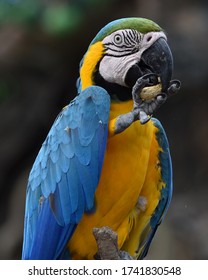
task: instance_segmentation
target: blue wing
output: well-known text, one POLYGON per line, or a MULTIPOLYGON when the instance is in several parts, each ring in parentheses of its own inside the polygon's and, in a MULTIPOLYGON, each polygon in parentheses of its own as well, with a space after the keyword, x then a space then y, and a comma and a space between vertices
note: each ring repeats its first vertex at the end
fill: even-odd
POLYGON ((67 242, 72 234, 85 211, 90 211, 94 205, 94 194, 99 181, 101 171, 104 157, 107 139, 109 111, 110 109, 110 99, 108 93, 102 88, 95 86, 91 86, 80 93, 68 106, 64 108, 55 121, 46 139, 41 148, 30 173, 27 188, 24 233, 24 237, 22 259, 54 259, 63 258, 67 242))
POLYGON ((143 237, 140 237, 142 241, 138 250, 139 253, 138 258, 143 259, 148 252, 149 247, 157 229, 165 215, 168 209, 172 196, 172 163, 170 154, 168 141, 164 130, 160 122, 156 118, 152 118, 154 124, 158 129, 157 135, 156 135, 158 143, 161 148, 159 155, 159 161, 160 161, 162 181, 165 183, 165 187, 161 189, 161 194, 159 202, 153 215, 151 218, 149 223, 143 233, 143 237))

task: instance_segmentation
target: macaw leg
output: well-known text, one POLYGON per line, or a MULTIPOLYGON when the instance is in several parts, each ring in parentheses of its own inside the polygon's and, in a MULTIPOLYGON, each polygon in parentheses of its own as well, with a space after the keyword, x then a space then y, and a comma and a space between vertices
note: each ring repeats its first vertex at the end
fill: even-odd
POLYGON ((130 126, 135 121, 139 120, 141 124, 144 124, 150 120, 152 115, 167 99, 169 97, 177 93, 180 88, 180 81, 176 80, 172 80, 168 89, 166 93, 160 92, 154 99, 150 100, 142 100, 140 96, 141 91, 145 87, 155 86, 158 82, 158 75, 151 73, 143 76, 138 79, 135 84, 132 90, 133 107, 132 111, 125 114, 120 115, 115 119, 111 121, 110 128, 110 133, 113 135, 120 133, 130 126))
POLYGON ((162 93, 158 95, 155 99, 155 100, 150 103, 147 103, 141 99, 140 94, 143 88, 156 85, 158 82, 158 76, 155 74, 146 74, 138 79, 135 84, 132 90, 133 108, 131 112, 118 116, 115 121, 114 126, 114 133, 112 134, 116 134, 120 133, 130 126, 134 121, 139 120, 141 124, 143 124, 150 120, 151 116, 147 116, 152 114, 161 104, 165 102, 166 98, 166 96, 162 93))
POLYGON ((104 260, 131 260, 133 259, 128 253, 124 251, 120 251, 118 247, 118 236, 116 232, 115 232, 110 228, 106 226, 99 228, 93 228, 93 234, 95 238, 97 244, 98 250, 97 254, 95 255, 95 259, 104 260))

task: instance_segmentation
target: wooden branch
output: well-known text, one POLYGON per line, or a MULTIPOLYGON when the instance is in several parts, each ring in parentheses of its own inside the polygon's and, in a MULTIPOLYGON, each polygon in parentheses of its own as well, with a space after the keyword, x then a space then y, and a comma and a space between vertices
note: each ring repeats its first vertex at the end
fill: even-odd
POLYGON ((93 234, 95 238, 98 247, 98 251, 95 257, 95 259, 106 260, 123 260, 121 259, 128 260, 133 259, 127 252, 121 251, 119 250, 118 245, 118 237, 116 232, 115 232, 110 228, 106 226, 105 227, 99 228, 94 228, 93 230, 93 234))

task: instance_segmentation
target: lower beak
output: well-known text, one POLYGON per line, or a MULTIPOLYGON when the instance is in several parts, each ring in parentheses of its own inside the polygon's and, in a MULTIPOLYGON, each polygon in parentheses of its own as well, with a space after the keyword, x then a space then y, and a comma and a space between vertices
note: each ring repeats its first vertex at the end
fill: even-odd
POLYGON ((166 40, 163 38, 159 38, 155 43, 142 54, 141 61, 141 66, 140 63, 138 65, 142 73, 145 74, 151 72, 156 74, 159 76, 162 86, 162 92, 167 92, 167 90, 169 86, 172 75, 173 69, 173 59, 171 51, 168 45, 166 40))

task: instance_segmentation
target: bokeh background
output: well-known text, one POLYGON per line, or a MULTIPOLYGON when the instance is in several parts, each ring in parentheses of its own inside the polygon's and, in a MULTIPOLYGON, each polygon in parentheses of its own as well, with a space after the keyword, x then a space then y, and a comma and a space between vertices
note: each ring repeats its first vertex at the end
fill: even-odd
POLYGON ((169 140, 173 162, 174 178, 174 190, 172 202, 164 223, 160 227, 154 240, 148 258, 152 259, 208 259, 208 129, 207 125, 208 115, 208 92, 207 88, 208 78, 208 0, 201 1, 187 0, 182 1, 176 0, 76 0, 0 0, 0 259, 19 259, 21 255, 25 195, 28 174, 39 149, 58 112, 76 95, 75 83, 78 76, 79 63, 88 45, 100 28, 110 21, 122 17, 136 16, 149 18, 160 24, 167 32, 175 63, 174 78, 180 79, 182 83, 182 88, 179 94, 171 98, 156 114, 165 127, 169 140))

